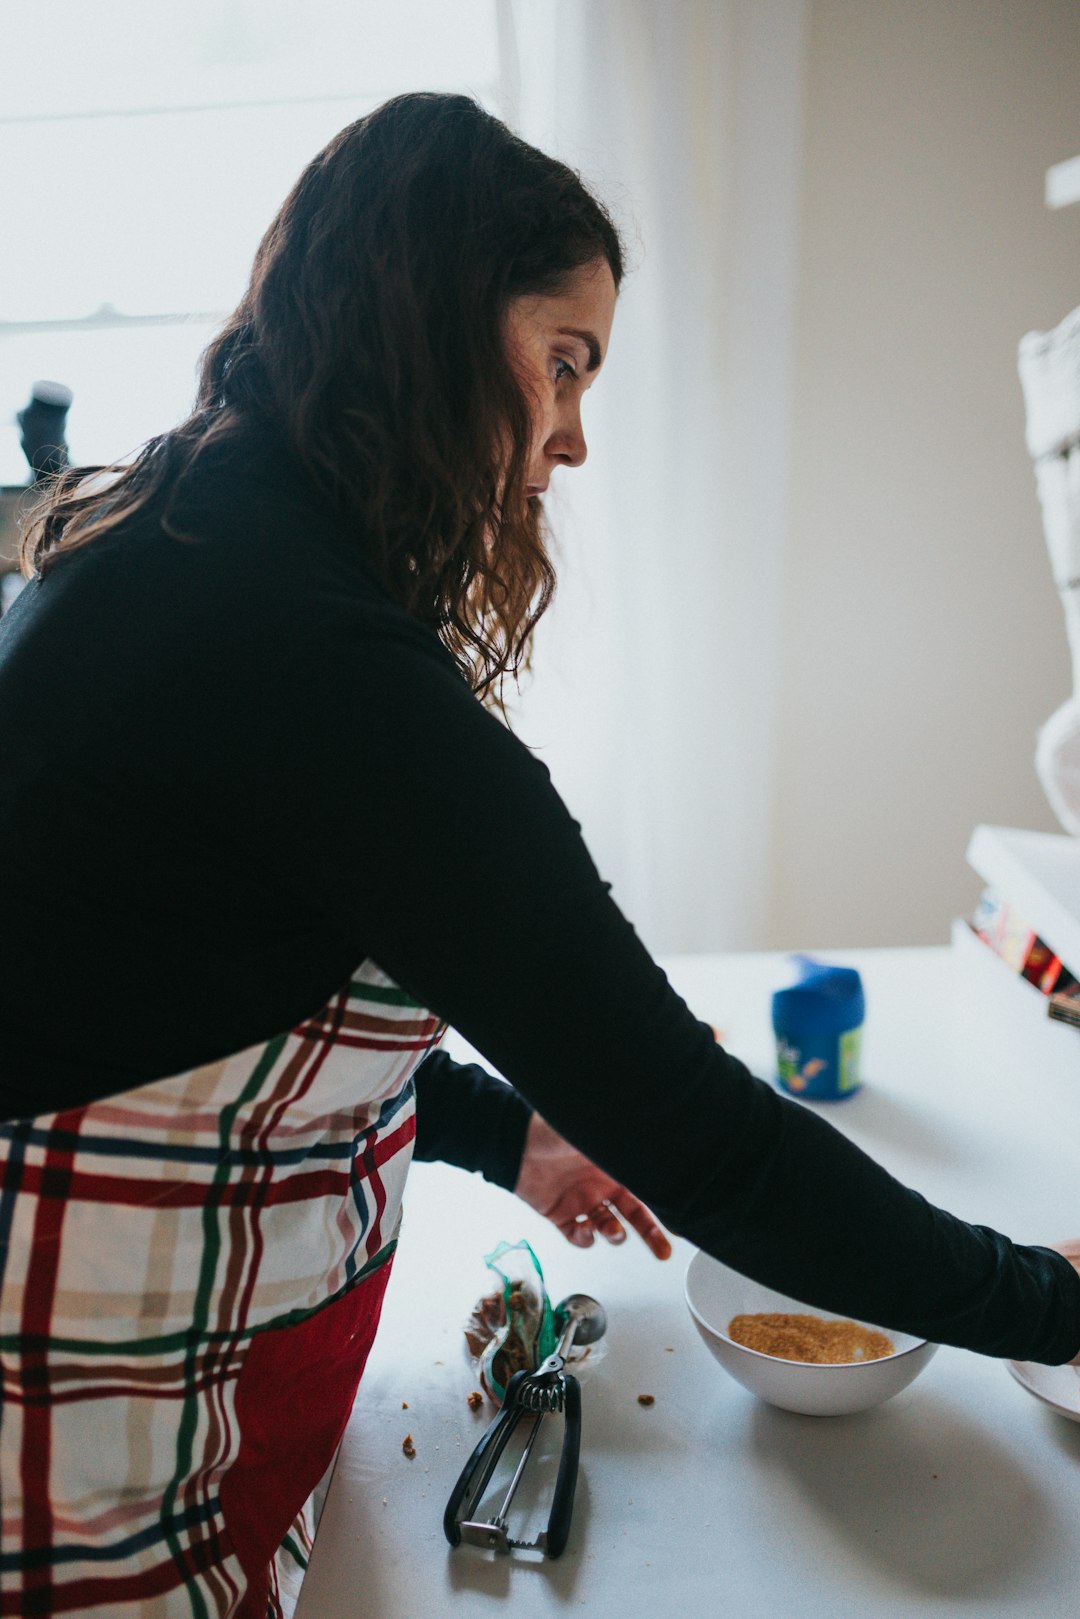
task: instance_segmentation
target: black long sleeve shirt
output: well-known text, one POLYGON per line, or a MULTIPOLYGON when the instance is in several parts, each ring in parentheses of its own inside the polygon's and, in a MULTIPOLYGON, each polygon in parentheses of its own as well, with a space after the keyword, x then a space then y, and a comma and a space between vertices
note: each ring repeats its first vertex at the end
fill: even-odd
MULTIPOLYGON (((312 1012, 368 957, 458 1030, 564 1135, 651 1205, 669 1227, 736 1268, 809 1303, 991 1354, 1059 1363, 1080 1351, 1080 1278, 1060 1256, 956 1219, 899 1183, 819 1117, 784 1099, 723 1050, 667 982, 614 902, 542 764, 475 699, 433 631, 408 615, 382 586, 358 538, 322 507, 285 456, 246 453, 202 472, 172 521, 199 539, 170 538, 154 505, 32 582, 0 623, 0 846, 6 861, 0 904, 0 1104, 8 1119, 79 1104, 264 1041, 312 1012)), ((523 1101, 433 1058, 420 1082, 421 1146, 511 1182, 528 1114, 523 1101)))
POLYGON ((516 1090, 477 1064, 457 1064, 445 1051, 438 1050, 425 1057, 414 1075, 417 1106, 414 1157, 421 1161, 444 1161, 477 1173, 508 1190, 513 1190, 519 1173, 528 1124, 533 1110, 516 1090))

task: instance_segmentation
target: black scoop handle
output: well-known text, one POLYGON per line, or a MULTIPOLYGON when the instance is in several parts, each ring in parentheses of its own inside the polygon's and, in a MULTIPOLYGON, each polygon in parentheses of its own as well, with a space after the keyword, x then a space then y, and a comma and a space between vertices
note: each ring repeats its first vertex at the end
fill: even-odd
POLYGON ((581 1406, 580 1383, 572 1374, 564 1373, 565 1390, 564 1403, 564 1435, 559 1467, 547 1529, 545 1550, 548 1557, 557 1558, 564 1550, 568 1540, 575 1496, 579 1462, 581 1433, 581 1406))

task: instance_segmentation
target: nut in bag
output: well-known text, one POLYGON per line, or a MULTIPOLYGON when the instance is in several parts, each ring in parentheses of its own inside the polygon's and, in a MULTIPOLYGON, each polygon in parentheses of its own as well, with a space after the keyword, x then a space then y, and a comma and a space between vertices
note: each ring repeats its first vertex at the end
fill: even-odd
POLYGON ((513 1244, 502 1242, 484 1259, 487 1266, 498 1276, 500 1285, 477 1301, 465 1330, 467 1345, 478 1366, 482 1387, 492 1400, 502 1403, 510 1379, 518 1369, 534 1370, 558 1346, 554 1315, 539 1261, 530 1245, 523 1240, 513 1244))

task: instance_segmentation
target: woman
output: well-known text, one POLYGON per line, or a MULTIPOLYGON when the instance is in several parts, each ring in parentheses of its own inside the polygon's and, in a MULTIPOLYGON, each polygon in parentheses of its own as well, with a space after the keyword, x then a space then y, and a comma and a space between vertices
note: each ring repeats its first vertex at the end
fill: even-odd
POLYGON ((483 704, 519 666, 553 586, 538 502, 552 472, 584 460, 580 399, 603 365, 623 265, 616 232, 578 180, 462 97, 402 96, 345 131, 308 167, 262 242, 246 298, 207 353, 195 413, 123 468, 90 480, 69 472, 27 538, 28 585, 0 634, 0 835, 21 854, 5 893, 0 1028, 6 1125, 0 1204, 4 1368, 2 1612, 255 1615, 287 1605, 285 1562, 303 1556, 304 1502, 334 1453, 379 1316, 410 1148, 479 1169, 525 1195, 579 1242, 635 1224, 660 1256, 667 1246, 649 1211, 734 1266, 808 1301, 987 1353, 1063 1362, 1080 1349, 1080 1276, 1062 1256, 964 1224, 907 1191, 821 1121, 752 1078, 675 995, 613 903, 544 769, 483 704), (513 1081, 513 1090, 431 1052, 445 1019, 513 1081))

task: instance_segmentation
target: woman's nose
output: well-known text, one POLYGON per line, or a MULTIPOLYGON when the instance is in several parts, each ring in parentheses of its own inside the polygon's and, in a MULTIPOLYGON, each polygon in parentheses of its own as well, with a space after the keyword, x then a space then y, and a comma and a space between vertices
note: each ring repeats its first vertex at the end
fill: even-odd
POLYGON ((575 412, 573 416, 560 423, 549 439, 546 452, 566 466, 577 467, 584 463, 587 455, 587 446, 579 414, 575 412))

